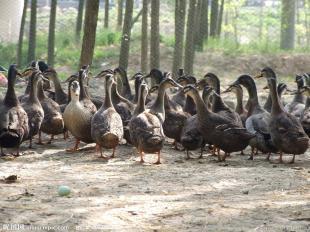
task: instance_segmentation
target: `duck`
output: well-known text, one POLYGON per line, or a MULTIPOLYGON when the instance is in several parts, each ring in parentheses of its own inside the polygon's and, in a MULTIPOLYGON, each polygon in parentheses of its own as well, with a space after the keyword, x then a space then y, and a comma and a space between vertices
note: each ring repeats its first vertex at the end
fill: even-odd
POLYGON ((43 145, 42 138, 41 134, 42 132, 46 134, 51 135, 51 137, 47 144, 51 144, 52 140, 53 140, 55 135, 61 134, 63 133, 65 139, 65 134, 64 121, 60 106, 55 101, 48 97, 46 95, 43 89, 43 85, 42 81, 38 81, 38 98, 42 107, 44 112, 44 116, 39 132, 39 136, 38 143, 36 144, 43 145))
MULTIPOLYGON (((233 152, 241 151, 247 147, 249 143, 249 141, 254 135, 238 124, 230 119, 219 114, 214 112, 210 111, 203 100, 200 96, 198 91, 195 87, 191 85, 184 86, 184 93, 191 96, 194 100, 197 108, 197 114, 198 122, 197 126, 200 132, 203 136, 206 142, 215 146, 225 152, 224 156, 219 155, 218 158, 219 161, 224 161, 229 154, 233 152)), ((207 97, 216 92, 209 86, 205 86, 205 94, 207 97)))
MULTIPOLYGON (((195 115, 196 113, 195 103, 194 102, 192 98, 188 96, 185 96, 184 93, 183 93, 184 97, 185 101, 183 106, 182 109, 183 111, 192 115, 195 115)), ((192 76, 180 76, 177 80, 177 82, 183 86, 187 85, 188 84, 196 84, 197 82, 196 78, 192 76)), ((178 94, 180 92, 179 90, 178 94)), ((181 103, 180 105, 182 105, 181 103)), ((183 89, 182 91, 183 92, 183 89)))
MULTIPOLYGON (((198 123, 198 119, 197 114, 194 114, 188 118, 187 119, 183 128, 181 135, 181 143, 184 148, 186 151, 186 159, 191 159, 190 154, 189 156, 189 151, 199 149, 200 147, 200 156, 197 158, 203 158, 203 152, 206 145, 206 141, 197 127, 198 123)), ((209 100, 206 92, 207 88, 206 89, 204 88, 202 96, 203 96, 204 103, 207 105, 209 100)), ((193 105, 195 106, 195 110, 196 110, 196 106, 194 100, 188 95, 187 94, 186 99, 191 99, 192 102, 193 100, 193 105)))
POLYGON ((131 101, 131 99, 132 101, 134 96, 132 94, 131 89, 127 75, 127 74, 126 70, 121 67, 116 67, 118 68, 114 69, 114 74, 117 78, 118 81, 120 78, 120 83, 117 84, 120 85, 120 86, 118 90, 120 94, 121 95, 125 98, 131 101))
POLYGON ((75 137, 76 141, 74 147, 70 149, 67 149, 67 152, 74 152, 78 151, 80 141, 87 143, 93 143, 94 141, 91 135, 91 121, 93 116, 97 111, 96 107, 89 98, 85 91, 83 81, 83 77, 85 74, 85 70, 81 69, 79 72, 79 81, 73 80, 72 81, 69 87, 70 89, 70 102, 66 107, 63 114, 65 125, 68 130, 75 137))
POLYGON ((307 78, 303 75, 296 75, 295 80, 295 81, 297 85, 297 91, 292 101, 292 102, 289 103, 285 105, 284 109, 289 113, 290 113, 296 117, 299 118, 301 117, 301 114, 304 110, 305 106, 305 100, 306 102, 305 96, 301 93, 300 89, 304 86, 306 81, 305 78, 307 78))
POLYGON ((294 163, 296 155, 304 154, 307 150, 309 145, 309 137, 305 132, 298 118, 291 114, 285 111, 285 110, 279 99, 277 91, 277 86, 276 75, 274 71, 269 67, 265 67, 256 77, 258 78, 262 77, 266 78, 271 93, 272 101, 271 115, 269 123, 269 129, 272 141, 279 151, 280 153, 279 160, 280 164, 284 162, 282 158, 283 153, 289 154, 293 154, 293 159, 288 163, 294 163))
POLYGON ((42 106, 38 98, 38 89, 37 91, 38 82, 45 78, 43 76, 40 71, 34 71, 29 79, 30 87, 31 85, 29 97, 26 102, 22 103, 22 106, 27 114, 28 118, 28 122, 29 132, 27 139, 27 140, 31 141, 29 143, 29 148, 32 148, 32 141, 34 136, 38 134, 42 124, 44 117, 44 111, 42 106))
POLYGON ((122 139, 124 133, 123 128, 123 123, 121 117, 117 112, 114 107, 112 103, 111 92, 112 85, 114 85, 116 90, 116 85, 113 75, 110 74, 106 76, 106 92, 105 96, 104 103, 94 115, 91 121, 91 135, 93 139, 96 143, 100 151, 101 157, 103 157, 102 152, 102 147, 108 149, 113 149, 113 152, 111 158, 115 158, 115 149, 116 147, 122 139))
MULTIPOLYGON (((269 93, 268 97, 263 107, 266 111, 270 113, 271 111, 272 103, 271 94, 269 93)), ((279 83, 277 87, 277 91, 280 99, 281 99, 282 95, 285 91, 286 89, 287 91, 287 85, 284 83, 279 83)), ((269 87, 268 86, 264 88, 264 89, 269 87)), ((282 103, 283 105, 283 102, 282 103)))
POLYGON ((310 135, 310 90, 309 86, 304 86, 300 91, 307 96, 307 98, 304 111, 302 113, 300 119, 300 121, 304 129, 308 136, 310 135))
POLYGON ((150 78, 151 78, 151 86, 158 85, 163 81, 165 77, 164 76, 164 75, 159 69, 153 68, 148 74, 144 76, 145 79, 150 78))
POLYGON ((222 94, 231 92, 235 94, 236 96, 236 102, 237 100, 235 111, 236 112, 239 114, 242 122, 242 125, 245 126, 245 120, 246 122, 248 112, 247 111, 244 107, 243 104, 243 90, 241 86, 239 85, 232 85, 227 88, 227 89, 222 92, 222 94))
POLYGON ((140 162, 143 163, 144 161, 143 157, 145 152, 148 153, 157 153, 157 160, 154 164, 161 164, 160 158, 161 148, 162 150, 165 140, 165 136, 163 130, 162 124, 164 123, 165 118, 164 97, 166 89, 172 87, 179 87, 179 84, 177 83, 171 78, 168 75, 167 78, 160 83, 158 93, 156 100, 152 106, 147 110, 145 106, 145 101, 147 93, 147 89, 146 84, 140 84, 139 98, 137 106, 134 112, 134 114, 129 123, 129 130, 131 138, 132 143, 137 149, 140 155, 140 162))
POLYGON ((234 111, 229 108, 223 101, 220 95, 220 81, 219 79, 215 74, 211 73, 207 73, 204 77, 204 78, 209 86, 213 88, 215 92, 216 93, 211 96, 213 96, 212 103, 212 111, 215 113, 220 114, 220 115, 229 119, 233 121, 232 122, 238 124, 236 125, 242 126, 242 121, 240 115, 234 111))
POLYGON ((53 82, 55 90, 55 99, 54 99, 59 105, 66 104, 68 101, 68 94, 65 93, 61 86, 60 79, 59 81, 58 75, 55 69, 51 68, 47 68, 43 73, 43 75, 51 81, 53 82))
POLYGON ((14 155, 19 157, 20 153, 19 148, 22 142, 27 138, 29 133, 28 118, 27 114, 21 105, 16 95, 14 86, 16 81, 17 76, 21 76, 17 69, 15 64, 11 64, 9 68, 8 73, 8 81, 7 90, 4 98, 2 102, 0 102, 0 139, 1 155, 5 155, 2 148, 16 148, 17 152, 14 155))
POLYGON ((267 160, 269 160, 271 153, 277 152, 277 149, 272 142, 270 135, 269 128, 268 124, 270 119, 270 113, 263 109, 260 104, 258 99, 257 90, 255 82, 251 76, 245 74, 238 77, 236 81, 232 85, 242 85, 247 89, 249 97, 248 104, 248 111, 247 118, 245 122, 245 128, 251 133, 255 135, 250 141, 249 144, 251 147, 251 152, 249 160, 253 160, 255 155, 260 151, 264 153, 268 153, 267 160))

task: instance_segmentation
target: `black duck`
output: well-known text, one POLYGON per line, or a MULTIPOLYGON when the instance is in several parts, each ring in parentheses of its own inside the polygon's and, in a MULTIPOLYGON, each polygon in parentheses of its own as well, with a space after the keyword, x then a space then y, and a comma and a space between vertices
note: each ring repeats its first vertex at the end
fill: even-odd
POLYGON ((44 78, 40 71, 37 71, 32 73, 31 78, 30 76, 29 81, 31 85, 29 97, 26 102, 23 103, 22 106, 26 112, 28 117, 29 134, 28 135, 27 139, 30 139, 29 148, 32 148, 32 140, 35 135, 39 133, 40 128, 44 118, 44 111, 40 102, 37 95, 38 91, 37 90, 38 82, 43 80, 44 78))
POLYGON ((115 154, 115 149, 121 140, 123 136, 123 125, 121 117, 116 111, 112 103, 111 94, 111 89, 113 84, 116 90, 116 83, 114 82, 113 75, 106 75, 106 92, 104 102, 100 109, 96 112, 92 118, 91 123, 91 133, 92 137, 96 143, 100 150, 101 158, 102 156, 102 147, 108 149, 113 149, 113 152, 111 158, 113 158, 115 154))
MULTIPOLYGON (((279 98, 281 101, 281 97, 283 93, 284 93, 286 89, 287 91, 287 85, 284 83, 279 83, 277 87, 277 90, 279 98)), ((264 109, 268 112, 270 113, 271 111, 272 104, 271 93, 269 93, 268 97, 264 105, 264 109)))
POLYGON ((14 87, 17 75, 21 75, 17 72, 16 65, 10 65, 8 73, 8 85, 6 94, 2 102, 0 102, 0 139, 1 155, 4 155, 2 148, 16 148, 17 150, 16 156, 20 155, 19 154, 19 147, 23 140, 27 138, 29 133, 28 118, 27 114, 23 108, 22 108, 18 99, 16 96, 14 87))
POLYGON ((280 152, 280 156, 279 161, 281 163, 283 162, 282 157, 282 153, 293 154, 293 157, 290 163, 294 163, 295 159, 295 155, 303 154, 307 151, 309 144, 309 138, 305 132, 300 122, 296 117, 289 113, 285 112, 284 108, 280 101, 277 93, 277 89, 276 76, 274 72, 270 67, 265 67, 257 77, 265 77, 267 80, 269 88, 271 93, 272 101, 271 117, 269 123, 270 133, 272 142, 277 148, 280 152))
MULTIPOLYGON (((252 133, 250 133, 244 128, 233 122, 229 119, 220 115, 209 110, 204 102, 200 96, 198 90, 191 85, 187 85, 184 89, 185 94, 190 95, 194 100, 196 104, 197 110, 198 123, 198 127, 206 142, 212 144, 226 153, 222 158, 219 154, 219 161, 224 161, 227 155, 232 152, 241 151, 247 147, 250 139, 254 136, 252 133)), ((212 87, 206 86, 205 94, 209 97, 213 91, 212 87)))
POLYGON ((250 140, 249 144, 252 149, 251 154, 249 160, 253 160, 255 154, 257 154, 258 150, 264 153, 269 153, 268 158, 271 153, 277 152, 277 148, 272 143, 269 131, 269 126, 270 114, 261 107, 258 100, 257 90, 256 85, 252 77, 248 75, 242 75, 231 85, 242 85, 247 89, 249 97, 248 104, 249 106, 247 118, 245 124, 246 129, 251 133, 256 135, 250 140))
POLYGON ((164 97, 166 89, 172 87, 177 87, 178 85, 172 78, 167 78, 161 82, 159 88, 158 95, 156 100, 150 109, 145 110, 145 100, 147 93, 146 85, 142 84, 140 87, 138 104, 136 109, 134 115, 130 121, 129 125, 129 129, 132 143, 138 150, 141 158, 139 162, 144 162, 143 157, 144 152, 151 153, 158 153, 158 158, 156 164, 160 164, 160 152, 164 145, 165 137, 162 126, 165 118, 164 97))

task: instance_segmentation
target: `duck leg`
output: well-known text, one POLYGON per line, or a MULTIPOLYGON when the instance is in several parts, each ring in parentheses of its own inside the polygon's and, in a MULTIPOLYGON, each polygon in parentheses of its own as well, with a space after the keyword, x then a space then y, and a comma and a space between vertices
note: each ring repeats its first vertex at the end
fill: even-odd
POLYGON ((204 147, 201 147, 200 157, 199 155, 198 159, 202 159, 203 157, 203 155, 204 147))
POLYGON ((3 152, 3 148, 1 146, 0 158, 1 156, 5 156, 7 155, 3 152))
POLYGON ((39 136, 37 144, 40 145, 44 145, 43 141, 42 143, 41 130, 39 130, 39 135, 37 136, 39 136))
POLYGON ((140 155, 140 163, 144 163, 145 162, 143 158, 144 154, 145 153, 141 150, 139 151, 140 155))
POLYGON ((254 160, 254 158, 255 148, 253 147, 251 147, 251 153, 249 158, 247 159, 250 160, 254 160))
POLYGON ((192 159, 191 158, 188 150, 186 150, 186 160, 192 159))
POLYGON ((16 154, 13 154, 13 156, 18 157, 20 156, 20 147, 18 145, 16 154))
POLYGON ((267 161, 270 161, 271 152, 269 152, 266 158, 267 161))
POLYGON ((158 165, 161 164, 160 159, 160 150, 158 153, 158 158, 156 162, 154 164, 158 165))
POLYGON ((69 134, 68 130, 66 130, 63 132, 64 140, 65 140, 69 138, 69 134))
POLYGON ((292 159, 289 163, 289 164, 293 164, 295 161, 295 154, 293 154, 293 158, 292 159))
POLYGON ((51 135, 51 137, 49 141, 48 140, 47 144, 51 144, 53 139, 54 139, 54 135, 51 135))
POLYGON ((226 160, 226 157, 230 155, 230 153, 227 153, 225 152, 223 157, 221 159, 222 162, 226 160))
POLYGON ((76 139, 76 142, 74 147, 70 149, 66 149, 67 152, 74 152, 78 151, 78 147, 79 147, 80 140, 76 139))
POLYGON ((241 155, 243 155, 244 157, 245 154, 243 150, 242 150, 240 154, 241 155))
POLYGON ((115 146, 113 149, 112 156, 111 154, 110 158, 115 158, 115 146))
POLYGON ((96 151, 99 152, 100 152, 100 157, 98 158, 108 159, 108 157, 104 156, 102 151, 102 147, 98 144, 96 144, 96 151))
POLYGON ((31 135, 29 143, 29 147, 27 148, 32 149, 32 137, 31 135))

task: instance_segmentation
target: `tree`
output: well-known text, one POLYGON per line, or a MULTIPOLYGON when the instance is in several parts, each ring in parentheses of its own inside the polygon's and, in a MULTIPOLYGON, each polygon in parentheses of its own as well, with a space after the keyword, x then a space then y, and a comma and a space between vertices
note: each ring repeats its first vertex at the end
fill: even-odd
POLYGON ((203 50, 203 43, 204 39, 208 40, 208 17, 209 7, 208 0, 202 0, 201 7, 200 19, 199 26, 199 32, 197 40, 197 44, 200 49, 203 50))
POLYGON ((150 44, 151 42, 150 59, 150 69, 157 68, 161 67, 160 66, 159 58, 160 54, 160 43, 159 24, 159 15, 160 1, 158 0, 152 0, 151 3, 151 39, 150 44))
POLYGON ((263 14, 264 4, 264 0, 260 0, 260 4, 259 19, 259 38, 260 42, 262 40, 263 30, 263 19, 264 15, 263 14))
POLYGON ((184 69, 185 73, 192 75, 193 73, 193 66, 195 50, 194 49, 194 32, 195 30, 193 26, 195 21, 195 15, 197 0, 191 0, 189 5, 187 22, 186 41, 185 49, 184 64, 184 69))
POLYGON ((22 16, 20 28, 19 38, 17 50, 17 64, 19 67, 22 63, 22 53, 23 41, 24 33, 25 21, 27 12, 28 0, 24 0, 24 3, 22 16))
POLYGON ((84 4, 84 0, 79 0, 78 11, 77 19, 76 24, 76 33, 75 31, 76 37, 76 41, 79 41, 80 40, 80 36, 82 27, 83 17, 84 4))
POLYGON ((51 0, 50 21, 49 24, 48 47, 48 64, 52 66, 54 66, 54 57, 55 39, 55 30, 56 12, 57 0, 51 0))
POLYGON ((31 9, 30 24, 29 35, 28 52, 28 56, 27 60, 29 63, 34 60, 35 60, 35 56, 36 40, 36 22, 37 4, 37 0, 31 0, 31 9))
POLYGON ((200 27, 202 8, 201 10, 203 0, 197 0, 197 4, 195 12, 195 21, 194 26, 195 24, 194 42, 194 46, 197 51, 202 51, 202 49, 203 49, 201 45, 202 45, 200 41, 198 40, 202 39, 200 37, 200 27))
POLYGON ((107 28, 108 28, 109 22, 109 0, 104 0, 105 8, 104 23, 104 27, 107 28))
POLYGON ((222 25, 223 14, 224 8, 224 0, 221 0, 221 4, 219 13, 217 21, 216 36, 219 37, 220 37, 222 25))
POLYGON ((280 48, 283 49, 292 49, 294 48, 295 26, 295 15, 296 7, 295 0, 282 0, 281 19, 281 37, 280 48))
POLYGON ((117 20, 117 24, 118 28, 121 28, 122 27, 123 17, 123 0, 118 0, 118 7, 117 20))
POLYGON ((172 69, 174 74, 176 75, 178 71, 182 66, 183 56, 184 35, 185 25, 186 5, 186 0, 176 0, 175 11, 175 37, 173 65, 172 69))
POLYGON ((210 24, 210 35, 211 37, 215 37, 216 36, 216 32, 218 16, 218 0, 212 0, 211 7, 210 24))
POLYGON ((123 26, 122 36, 120 52, 119 61, 119 67, 123 68, 123 69, 127 70, 128 64, 129 52, 131 36, 131 26, 133 10, 133 0, 128 0, 126 1, 125 12, 125 16, 123 26))
POLYGON ((93 55, 94 51, 96 32, 97 23, 99 7, 99 0, 90 0, 86 2, 86 7, 84 25, 84 31, 82 47, 80 58, 80 67, 84 65, 90 65, 92 62, 93 55))
POLYGON ((143 0, 142 12, 142 16, 141 37, 141 71, 143 72, 147 72, 147 68, 148 62, 147 63, 148 57, 148 6, 149 0, 143 0))

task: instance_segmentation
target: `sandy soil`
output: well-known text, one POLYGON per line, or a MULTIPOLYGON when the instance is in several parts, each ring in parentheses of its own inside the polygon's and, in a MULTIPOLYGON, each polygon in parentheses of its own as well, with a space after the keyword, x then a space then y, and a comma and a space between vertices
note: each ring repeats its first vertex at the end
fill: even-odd
MULTIPOLYGON (((65 142, 59 137, 53 144, 42 146, 36 145, 34 150, 26 150, 27 143, 23 145, 24 155, 14 159, 9 157, 0 160, 0 177, 18 175, 18 182, 9 184, 0 181, 0 231, 5 231, 6 226, 1 229, 1 224, 15 223, 27 226, 60 226, 70 231, 80 230, 85 231, 117 230, 124 231, 267 231, 310 231, 310 154, 298 156, 295 164, 291 165, 273 164, 265 161, 265 156, 259 154, 254 161, 248 161, 246 156, 234 154, 224 163, 215 162, 216 158, 206 154, 203 159, 185 160, 185 152, 172 150, 167 143, 162 154, 162 165, 152 165, 151 162, 155 162, 157 156, 150 154, 146 156, 147 165, 140 165, 134 148, 124 145, 118 146, 116 159, 104 160, 99 158, 90 145, 84 150, 74 154, 67 153, 63 150, 73 144, 72 138, 65 142), (69 185, 72 191, 69 197, 58 197, 57 190, 60 185, 69 185)), ((193 157, 199 157, 196 151, 193 157)), ((112 152, 106 151, 107 156, 112 152)))

